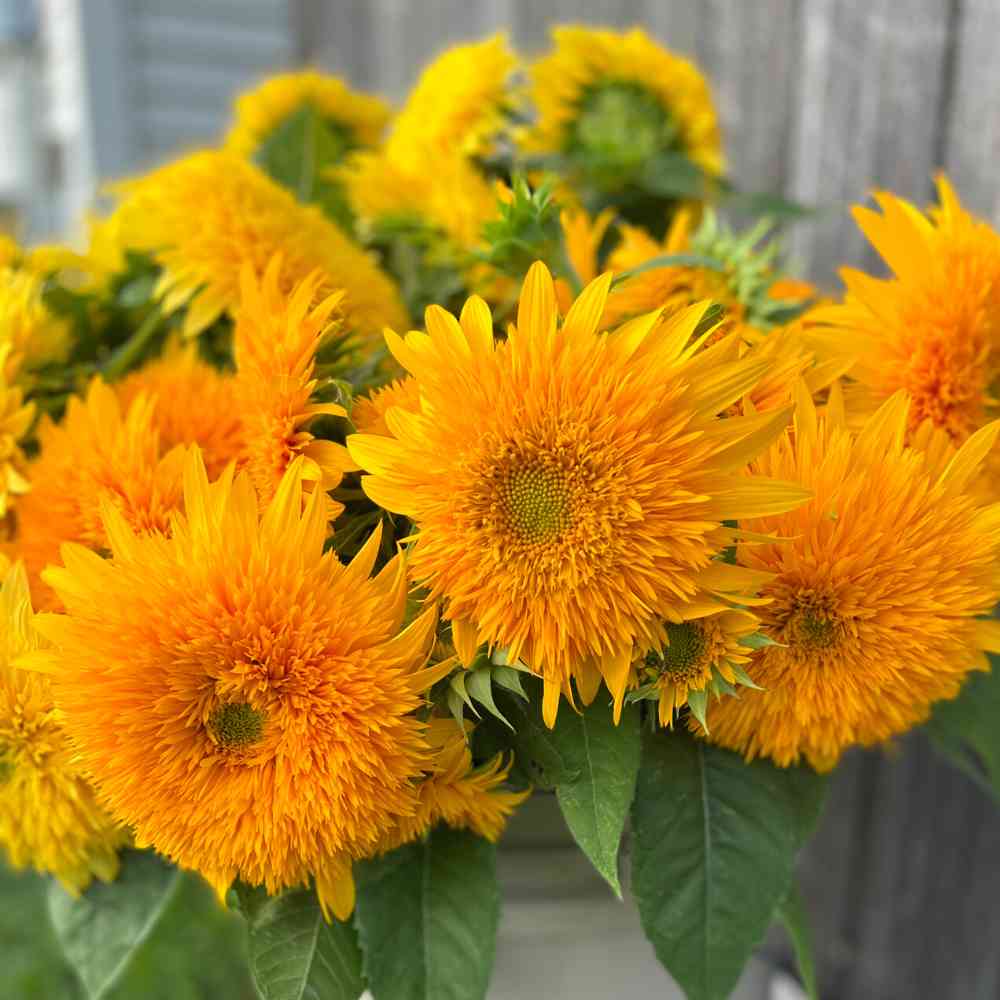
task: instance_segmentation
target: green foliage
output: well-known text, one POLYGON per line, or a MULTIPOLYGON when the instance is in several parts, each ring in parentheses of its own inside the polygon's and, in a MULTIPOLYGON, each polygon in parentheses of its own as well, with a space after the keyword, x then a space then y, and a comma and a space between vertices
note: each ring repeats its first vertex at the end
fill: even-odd
POLYGON ((121 872, 113 883, 94 882, 80 898, 74 899, 53 881, 49 897, 50 918, 66 957, 77 972, 91 1000, 104 998, 122 975, 136 952, 154 930, 180 883, 181 872, 152 853, 125 850, 121 858, 121 872))
POLYGON ((684 731, 657 731, 646 736, 632 815, 633 845, 632 887, 645 931, 663 964, 693 1000, 723 1000, 728 997, 754 947, 758 944, 791 890, 795 855, 819 818, 825 786, 822 778, 806 768, 779 769, 764 761, 744 762, 737 754, 702 743, 684 731))
POLYGON ((523 688, 518 670, 505 664, 494 664, 482 656, 470 669, 456 671, 447 682, 447 692, 445 696, 448 708, 461 727, 464 720, 464 712, 467 707, 475 716, 481 717, 481 708, 513 731, 513 727, 497 705, 494 693, 494 685, 523 699, 528 697, 523 688))
POLYGON ((1000 801, 1000 668, 1000 657, 991 655, 991 672, 971 674, 954 700, 937 702, 925 728, 936 746, 948 759, 994 798, 1000 801))
POLYGON ((811 935, 805 908, 797 885, 794 885, 788 895, 778 908, 777 917, 784 926, 792 943, 796 958, 802 983, 810 1000, 820 1000, 813 956, 811 935))
MULTIPOLYGON (((247 972, 243 921, 221 908, 212 891, 200 878, 185 872, 146 942, 136 949, 117 984, 106 993, 108 1000, 252 1000, 255 994, 247 972)), ((0 996, 5 1000, 87 1000, 89 995, 67 961, 49 922, 47 897, 58 890, 50 888, 50 880, 32 873, 14 874, 0 865, 0 955, 0 996)))
POLYGON ((618 725, 614 724, 611 705, 607 697, 599 695, 597 699, 578 714, 563 707, 554 730, 575 776, 559 783, 556 788, 557 799, 567 824, 577 843, 619 897, 621 892, 618 870, 618 856, 622 834, 635 790, 640 761, 640 731, 638 709, 626 708, 618 725))
POLYGON ((548 178, 533 190, 523 176, 517 174, 512 181, 512 200, 498 200, 499 217, 486 223, 483 228, 483 237, 486 248, 481 255, 482 260, 504 274, 519 280, 536 260, 543 260, 555 274, 569 279, 578 289, 580 282, 566 256, 560 221, 560 206, 553 197, 554 179, 548 178))
POLYGON ((348 129, 335 122, 324 119, 313 103, 305 103, 292 114, 286 117, 264 140, 254 155, 255 162, 273 179, 288 189, 302 202, 315 202, 335 222, 348 233, 353 230, 354 218, 341 184, 329 176, 331 169, 339 165, 354 146, 354 140, 348 129))
POLYGON ((364 990, 361 955, 356 929, 350 924, 324 918, 314 890, 299 889, 271 898, 259 891, 242 887, 238 892, 241 908, 247 920, 250 964, 255 984, 263 1000, 356 1000, 364 990))
POLYGON ((441 826, 422 840, 357 866, 358 887, 357 916, 364 957, 366 977, 377 1000, 478 1000, 485 997, 492 969, 499 916, 499 891, 496 883, 495 846, 467 831, 457 831, 441 826))

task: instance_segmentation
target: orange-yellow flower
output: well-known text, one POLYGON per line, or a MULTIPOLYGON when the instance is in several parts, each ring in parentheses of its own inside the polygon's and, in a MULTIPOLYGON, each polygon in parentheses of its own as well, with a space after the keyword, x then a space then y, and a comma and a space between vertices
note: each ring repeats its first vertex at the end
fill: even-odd
POLYGON ((847 289, 843 303, 815 311, 813 320, 828 327, 827 334, 813 337, 828 356, 856 358, 850 377, 858 384, 846 390, 850 412, 868 415, 901 388, 912 398, 909 417, 911 431, 927 420, 946 431, 958 445, 998 412, 989 387, 1000 371, 1000 234, 964 210, 946 177, 938 177, 940 205, 925 216, 910 203, 881 191, 874 195, 882 213, 859 206, 852 211, 856 221, 894 274, 881 280, 850 268, 841 272, 847 289))
POLYGON ((139 396, 125 411, 113 390, 96 377, 90 384, 85 398, 72 397, 59 425, 46 418, 39 424, 39 455, 27 468, 32 490, 19 500, 16 538, 12 546, 14 553, 25 561, 37 605, 52 607, 53 595, 38 577, 45 565, 58 561, 60 545, 71 540, 101 552, 108 543, 102 519, 102 509, 107 503, 115 507, 136 530, 145 533, 168 532, 171 514, 178 508, 181 498, 182 450, 177 448, 163 456, 155 419, 155 407, 151 398, 139 396))
POLYGON ((515 326, 505 341, 495 344, 489 309, 475 296, 466 303, 460 321, 436 306, 426 312, 426 333, 386 334, 391 351, 419 384, 421 413, 390 407, 385 416, 392 438, 365 433, 348 438, 350 454, 369 473, 362 484, 375 503, 409 517, 416 527, 411 559, 413 577, 443 601, 464 660, 479 642, 507 649, 511 660, 520 658, 545 679, 545 716, 551 724, 573 674, 598 669, 621 704, 635 642, 662 638, 664 621, 679 621, 708 607, 725 607, 714 594, 741 591, 753 578, 714 559, 733 537, 722 521, 790 509, 808 495, 797 486, 742 474, 746 465, 785 424, 788 411, 722 420, 717 415, 754 386, 767 364, 741 358, 735 337, 702 351, 701 337, 692 339, 705 308, 702 304, 661 324, 658 310, 605 336, 597 333, 611 278, 608 274, 589 285, 560 324, 552 279, 544 265, 536 262, 525 280, 515 326))
POLYGON ((98 803, 79 766, 76 755, 54 705, 49 679, 17 667, 14 662, 45 645, 31 624, 32 610, 24 568, 18 565, 7 570, 0 593, 0 845, 8 861, 18 869, 29 865, 41 872, 54 875, 71 895, 78 895, 95 876, 107 881, 114 878, 118 868, 117 851, 128 840, 126 832, 112 821, 98 803))
POLYGON ((238 306, 241 270, 248 264, 260 275, 273 256, 280 253, 286 262, 282 272, 283 292, 318 269, 328 292, 344 289, 343 315, 348 329, 365 334, 379 334, 383 326, 405 323, 406 315, 394 283, 365 251, 355 244, 315 206, 305 205, 247 161, 226 152, 196 153, 121 186, 124 198, 119 210, 121 225, 130 246, 151 252, 164 271, 154 292, 168 313, 187 306, 183 332, 195 335, 238 306))
POLYGON ((814 500, 796 510, 760 519, 755 526, 778 542, 739 546, 738 561, 749 568, 776 574, 761 589, 770 602, 756 609, 765 634, 776 643, 756 651, 748 672, 762 689, 712 703, 707 718, 711 740, 754 757, 767 756, 783 767, 804 759, 817 768, 830 769, 848 746, 880 742, 925 720, 936 700, 954 697, 970 670, 989 669, 985 651, 1000 651, 1000 624, 989 616, 1000 595, 1000 505, 985 503, 969 490, 979 467, 1000 434, 1000 421, 979 430, 953 455, 933 454, 904 443, 911 401, 900 390, 854 434, 846 426, 839 386, 834 386, 827 409, 818 415, 804 386, 798 390, 794 433, 777 441, 755 465, 760 473, 797 479, 814 492, 814 500))
POLYGON ((389 384, 373 391, 355 403, 351 415, 353 423, 359 432, 376 434, 391 435, 385 418, 390 407, 399 407, 409 412, 420 413, 419 386, 415 379, 409 377, 396 380, 389 384))
MULTIPOLYGON (((260 281, 251 267, 244 267, 234 336, 236 364, 235 397, 243 428, 242 463, 251 476, 262 504, 266 505, 275 494, 287 469, 298 456, 304 457, 303 474, 307 480, 317 483, 322 493, 339 485, 344 471, 355 468, 342 444, 316 438, 308 428, 318 416, 346 416, 344 408, 338 404, 313 401, 319 383, 314 377, 316 352, 331 327, 342 293, 329 294, 317 301, 323 286, 322 276, 314 271, 285 295, 282 280, 283 259, 273 257, 260 281)), ((329 516, 334 517, 343 507, 329 500, 329 516)))
POLYGON ((197 444, 201 450, 210 478, 215 479, 229 462, 241 457, 243 443, 242 418, 237 401, 234 377, 199 359, 196 345, 173 342, 168 346, 161 357, 151 361, 114 386, 116 393, 126 411, 139 395, 149 396, 155 403, 154 423, 159 433, 161 449, 165 452, 177 445, 197 444))
POLYGON ((380 539, 377 532, 348 567, 324 549, 328 523, 322 493, 303 494, 301 460, 287 473, 275 497, 262 514, 249 477, 226 474, 211 486, 196 450, 185 465, 185 514, 175 517, 171 537, 136 535, 111 505, 104 508, 112 556, 106 560, 79 546, 64 547, 65 568, 51 568, 45 576, 66 606, 66 615, 39 615, 37 627, 56 647, 33 660, 35 668, 48 671, 81 762, 115 816, 135 830, 136 840, 201 873, 221 892, 237 877, 273 892, 314 879, 323 908, 344 920, 353 908, 352 860, 375 852, 387 832, 418 809, 417 783, 431 756, 425 725, 417 716, 425 691, 452 663, 423 670, 435 636, 435 611, 429 609, 401 633, 408 587, 401 556, 370 578, 380 539))

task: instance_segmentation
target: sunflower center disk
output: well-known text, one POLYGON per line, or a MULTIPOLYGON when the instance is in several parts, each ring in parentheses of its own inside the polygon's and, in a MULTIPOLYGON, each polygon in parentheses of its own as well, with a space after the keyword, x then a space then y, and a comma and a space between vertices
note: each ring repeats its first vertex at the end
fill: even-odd
POLYGON ((556 537, 571 525, 570 510, 570 491, 564 475, 557 469, 541 466, 526 466, 512 469, 503 482, 501 489, 502 500, 510 525, 527 541, 545 541, 556 537))
POLYGON ((705 666, 704 659, 709 647, 708 637, 696 622, 666 623, 667 642, 661 649, 648 652, 644 658, 645 678, 647 683, 660 678, 673 682, 692 681, 701 676, 705 666))
POLYGON ((263 732, 264 714, 246 703, 229 703, 221 706, 214 711, 208 721, 208 730, 222 749, 239 749, 259 742, 263 732))
POLYGON ((814 607, 803 607, 794 612, 788 624, 787 632, 792 643, 801 649, 812 652, 828 649, 837 642, 840 632, 840 623, 836 616, 826 610, 814 607))

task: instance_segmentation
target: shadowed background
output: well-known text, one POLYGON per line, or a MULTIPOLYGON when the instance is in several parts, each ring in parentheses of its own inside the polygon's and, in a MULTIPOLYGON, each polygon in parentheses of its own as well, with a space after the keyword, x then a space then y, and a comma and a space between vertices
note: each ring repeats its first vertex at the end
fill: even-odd
MULTIPOLYGON (((44 0, 42 37, 48 61, 43 168, 32 173, 36 232, 66 223, 91 196, 98 178, 122 175, 220 136, 232 95, 272 69, 309 62, 345 76, 355 85, 402 98, 421 66, 448 44, 504 29, 526 55, 544 48, 549 24, 564 21, 644 27, 669 46, 696 58, 710 79, 721 115, 731 174, 745 189, 775 192, 831 210, 791 230, 787 240, 797 269, 834 290, 838 264, 876 266, 845 208, 879 185, 922 203, 931 198, 933 172, 944 167, 971 209, 1000 221, 1000 2, 994 0, 552 0, 193 0, 44 0)), ((834 778, 824 826, 802 861, 805 895, 813 920, 823 997, 845 1000, 997 1000, 1000 986, 1000 812, 973 785, 935 757, 923 737, 913 735, 891 751, 851 755, 834 778)), ((777 961, 788 961, 782 941, 767 945, 777 961)))

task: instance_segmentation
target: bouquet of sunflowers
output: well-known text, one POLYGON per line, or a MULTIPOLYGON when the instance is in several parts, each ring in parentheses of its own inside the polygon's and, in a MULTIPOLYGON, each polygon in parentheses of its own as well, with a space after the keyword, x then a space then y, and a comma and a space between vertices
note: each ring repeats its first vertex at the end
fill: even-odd
POLYGON ((880 278, 848 269, 837 301, 784 273, 773 218, 734 231, 722 213, 788 215, 797 207, 739 191, 726 176, 711 92, 698 69, 643 34, 563 27, 549 52, 524 69, 500 37, 450 50, 428 67, 399 112, 317 71, 277 76, 239 98, 223 145, 112 185, 113 212, 90 220, 87 248, 0 246, 0 505, 4 574, 0 603, 0 845, 10 863, 51 875, 50 917, 89 997, 106 997, 155 927, 184 871, 198 873, 247 924, 250 971, 262 998, 478 999, 487 995, 499 912, 494 843, 527 795, 554 793, 575 842, 620 896, 620 846, 628 826, 629 887, 657 956, 693 1000, 725 998, 772 921, 787 923, 815 996, 793 865, 822 808, 824 776, 849 746, 878 744, 925 722, 948 755, 985 785, 1000 789, 1000 685, 989 664, 1000 647, 1000 504, 994 382, 1000 353, 1000 236, 965 211, 945 178, 927 212, 884 192, 853 215, 892 273, 880 278))

